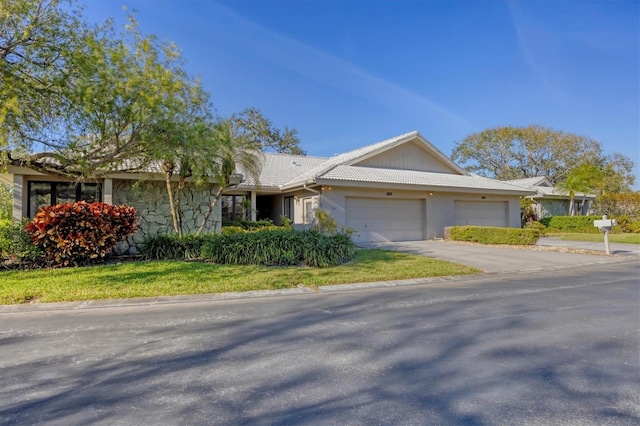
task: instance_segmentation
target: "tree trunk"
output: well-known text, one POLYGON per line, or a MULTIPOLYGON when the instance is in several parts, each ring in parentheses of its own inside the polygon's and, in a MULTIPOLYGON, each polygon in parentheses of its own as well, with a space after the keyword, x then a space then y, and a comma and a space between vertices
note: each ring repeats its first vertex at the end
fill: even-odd
POLYGON ((215 195, 203 217, 201 224, 196 233, 196 235, 200 235, 203 231, 206 225, 206 223, 218 202, 224 190, 224 186, 221 185, 215 195))
POLYGON ((173 189, 171 181, 171 174, 165 172, 165 179, 168 196, 169 200, 170 208, 171 213, 175 232, 181 237, 181 230, 178 224, 178 218, 176 212, 176 208, 175 204, 174 199, 173 189))
POLYGON ((185 186, 185 177, 180 176, 178 183, 176 194, 175 207, 175 214, 177 218, 177 224, 179 231, 179 235, 182 236, 183 234, 182 210, 181 208, 182 200, 183 195, 185 186))

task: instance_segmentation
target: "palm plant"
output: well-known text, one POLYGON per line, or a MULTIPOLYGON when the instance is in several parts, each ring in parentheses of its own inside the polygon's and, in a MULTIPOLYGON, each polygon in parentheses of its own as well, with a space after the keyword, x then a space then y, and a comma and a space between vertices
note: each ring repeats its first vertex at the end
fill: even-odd
POLYGON ((228 120, 223 120, 213 125, 210 146, 212 150, 211 161, 211 166, 209 175, 217 184, 218 188, 210 203, 198 229, 196 235, 200 234, 204 231, 211 214, 218 203, 224 191, 228 188, 238 183, 233 180, 240 171, 252 177, 255 182, 261 170, 262 158, 260 147, 249 139, 240 135, 234 135, 232 128, 228 120))
POLYGON ((570 198, 569 215, 575 216, 575 199, 576 193, 582 193, 583 206, 586 199, 586 195, 592 192, 601 186, 603 181, 604 176, 603 172, 598 166, 588 163, 584 163, 571 170, 564 181, 561 181, 556 184, 556 190, 567 192, 570 198))

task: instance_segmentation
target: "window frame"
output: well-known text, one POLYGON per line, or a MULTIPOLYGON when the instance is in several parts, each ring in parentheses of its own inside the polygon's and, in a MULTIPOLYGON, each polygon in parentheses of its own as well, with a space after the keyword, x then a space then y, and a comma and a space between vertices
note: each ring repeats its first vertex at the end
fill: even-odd
POLYGON ((83 185, 96 185, 96 190, 97 198, 96 202, 102 202, 103 195, 102 192, 102 184, 98 182, 81 182, 77 183, 65 181, 47 181, 31 180, 27 182, 27 217, 32 219, 40 208, 45 206, 39 206, 36 211, 32 211, 32 184, 45 184, 49 185, 49 189, 51 196, 50 205, 52 206, 58 204, 58 194, 57 185, 67 185, 71 184, 75 186, 75 202, 82 201, 83 185))

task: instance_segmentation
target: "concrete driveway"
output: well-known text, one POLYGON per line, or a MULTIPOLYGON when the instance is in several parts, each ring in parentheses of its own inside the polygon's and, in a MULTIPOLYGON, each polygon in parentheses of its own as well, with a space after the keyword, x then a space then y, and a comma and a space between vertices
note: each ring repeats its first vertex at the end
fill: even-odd
POLYGON ((640 256, 640 246, 632 244, 611 244, 611 255, 607 256, 604 252, 604 243, 594 243, 571 241, 566 241, 545 237, 540 240, 537 246, 530 248, 512 248, 487 246, 439 240, 373 243, 364 244, 363 247, 398 251, 421 255, 475 267, 486 272, 509 272, 531 270, 543 270, 562 267, 577 267, 584 265, 620 262, 629 256, 640 256), (572 253, 565 250, 572 249, 593 250, 595 254, 572 253))

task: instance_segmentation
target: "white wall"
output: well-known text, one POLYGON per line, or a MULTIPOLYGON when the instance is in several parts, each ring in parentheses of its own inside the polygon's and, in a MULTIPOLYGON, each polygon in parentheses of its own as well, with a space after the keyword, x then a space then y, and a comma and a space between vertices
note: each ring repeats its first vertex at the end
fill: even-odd
POLYGON ((470 194, 433 191, 431 196, 431 191, 416 191, 354 188, 340 187, 335 187, 328 191, 323 191, 320 203, 321 208, 329 211, 340 226, 346 226, 345 203, 345 197, 397 198, 402 199, 426 199, 426 233, 427 239, 442 238, 446 227, 455 225, 455 209, 454 204, 455 200, 476 201, 506 201, 508 205, 508 219, 509 227, 521 228, 520 217, 519 196, 470 194))

